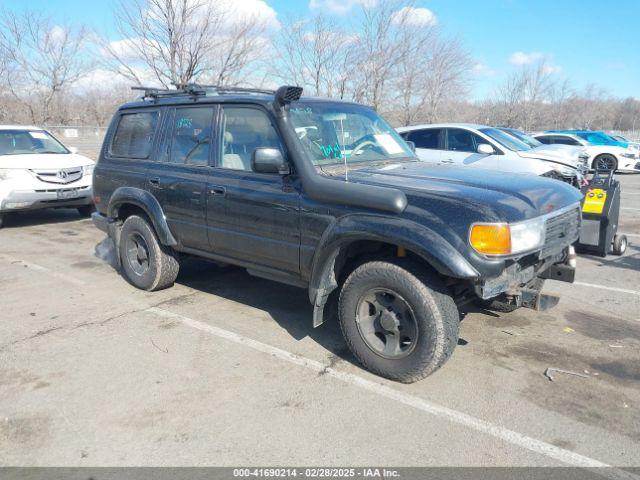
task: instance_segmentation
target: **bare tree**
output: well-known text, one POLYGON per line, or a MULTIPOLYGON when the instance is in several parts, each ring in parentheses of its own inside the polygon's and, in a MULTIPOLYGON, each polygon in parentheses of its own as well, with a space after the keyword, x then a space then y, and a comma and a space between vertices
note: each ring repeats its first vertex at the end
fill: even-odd
POLYGON ((256 16, 248 15, 242 16, 235 10, 232 3, 208 0, 120 0, 114 11, 118 33, 123 39, 116 41, 101 41, 106 57, 106 67, 132 81, 141 84, 150 79, 159 83, 166 88, 195 81, 204 81, 219 84, 242 84, 247 67, 259 58, 260 52, 259 45, 265 41, 263 36, 268 26, 256 16))
POLYGON ((277 50, 280 54, 278 61, 279 71, 276 75, 286 81, 292 81, 308 90, 314 95, 343 97, 346 92, 346 84, 348 80, 349 58, 353 40, 343 29, 332 27, 326 16, 318 15, 308 20, 289 20, 281 30, 276 40, 277 50))
POLYGON ((144 77, 149 74, 164 87, 169 87, 174 84, 188 83, 207 69, 204 60, 214 44, 214 33, 220 21, 220 11, 214 10, 210 2, 198 0, 120 0, 114 11, 117 31, 123 39, 115 42, 103 41, 103 47, 108 59, 107 66, 119 74, 139 84, 143 83, 144 77))
POLYGON ((88 30, 82 26, 77 28, 55 25, 50 18, 31 12, 20 14, 4 11, 0 23, 0 49, 2 53, 4 68, 3 75, 6 86, 11 95, 27 109, 31 123, 47 123, 53 120, 60 121, 64 119, 64 103, 61 98, 66 88, 86 74, 93 67, 93 62, 87 54, 88 30), (54 106, 59 110, 55 113, 54 106))

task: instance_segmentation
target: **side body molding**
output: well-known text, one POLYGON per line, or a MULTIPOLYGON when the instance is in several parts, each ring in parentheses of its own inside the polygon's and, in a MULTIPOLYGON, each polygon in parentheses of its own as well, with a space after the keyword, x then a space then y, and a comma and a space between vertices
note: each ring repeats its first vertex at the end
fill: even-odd
POLYGON ((117 218, 119 210, 123 205, 127 204, 134 205, 144 210, 147 215, 150 219, 161 243, 168 246, 174 246, 178 243, 170 230, 161 206, 154 196, 142 189, 131 187, 118 187, 111 196, 108 207, 107 213, 110 218, 117 218))
POLYGON ((340 268, 339 259, 351 242, 366 240, 383 242, 399 246, 411 251, 418 255, 440 273, 449 277, 464 279, 473 279, 479 276, 478 272, 450 243, 437 233, 422 225, 409 221, 405 218, 397 218, 374 215, 349 215, 339 219, 328 228, 323 235, 316 250, 309 285, 309 298, 314 307, 313 321, 315 326, 319 326, 323 321, 323 308, 330 294, 339 285, 335 274, 336 266, 340 268))

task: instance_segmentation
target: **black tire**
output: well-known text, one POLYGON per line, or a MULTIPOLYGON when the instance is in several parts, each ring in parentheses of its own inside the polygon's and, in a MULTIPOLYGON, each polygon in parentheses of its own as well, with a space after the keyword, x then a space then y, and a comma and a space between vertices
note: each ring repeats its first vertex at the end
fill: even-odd
POLYGON ((592 164, 593 171, 606 171, 617 170, 617 161, 616 157, 610 154, 601 154, 596 156, 592 164))
POLYGON ((122 227, 119 243, 119 253, 125 277, 131 284, 140 289, 148 291, 157 291, 171 286, 177 277, 179 270, 179 262, 176 253, 170 248, 160 244, 154 231, 147 219, 136 215, 132 215, 126 219, 122 227))
POLYGON ((95 210, 95 206, 92 204, 88 205, 86 205, 78 207, 77 208, 78 213, 83 217, 90 217, 91 215, 95 210))
POLYGON ((614 255, 620 256, 624 254, 626 250, 628 245, 628 241, 626 235, 615 235, 613 242, 612 251, 614 255))
MULTIPOLYGON (((366 369, 378 375, 404 383, 411 383, 426 377, 444 364, 451 355, 457 344, 459 332, 459 312, 450 294, 442 281, 434 273, 414 262, 404 259, 389 259, 363 263, 348 276, 341 289, 339 300, 339 316, 341 329, 349 349, 366 369), (382 295, 394 295, 410 307, 399 318, 410 317, 415 335, 407 345, 402 333, 398 334, 400 349, 407 350, 392 358, 387 358, 368 343, 367 334, 360 331, 363 321, 358 312, 363 304, 362 299, 375 290, 382 290, 382 295)), ((378 318, 378 327, 382 324, 382 313, 378 318)), ((378 337, 380 343, 386 345, 386 341, 378 337)), ((404 330, 396 326, 399 331, 404 330)))

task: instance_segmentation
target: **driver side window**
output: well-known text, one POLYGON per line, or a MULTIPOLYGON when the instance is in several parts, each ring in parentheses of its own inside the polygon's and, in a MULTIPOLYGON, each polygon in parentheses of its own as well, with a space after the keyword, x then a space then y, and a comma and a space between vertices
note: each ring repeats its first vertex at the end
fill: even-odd
POLYGON ((253 171, 252 166, 252 155, 256 148, 273 148, 284 151, 277 131, 266 113, 255 108, 245 107, 223 107, 222 114, 222 151, 220 167, 235 170, 253 171))
POLYGON ((488 143, 482 139, 482 138, 467 130, 461 129, 447 129, 447 150, 452 151, 466 152, 475 153, 477 150, 477 146, 481 143, 488 143))

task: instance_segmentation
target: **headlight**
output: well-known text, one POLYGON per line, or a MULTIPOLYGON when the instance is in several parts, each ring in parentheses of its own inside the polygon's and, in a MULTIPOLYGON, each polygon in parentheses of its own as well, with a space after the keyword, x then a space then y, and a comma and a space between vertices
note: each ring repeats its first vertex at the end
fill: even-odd
POLYGON ((510 255, 523 253, 536 250, 544 245, 545 237, 545 223, 543 218, 537 218, 512 224, 502 223, 479 223, 472 225, 469 237, 469 241, 472 247, 479 253, 487 255, 510 255))
POLYGON ((26 175, 29 175, 27 170, 25 169, 0 169, 0 180, 5 180, 23 177, 26 175))
POLYGON ((87 166, 83 166, 83 174, 86 175, 92 175, 94 170, 95 165, 85 165, 87 166))
POLYGON ((622 157, 629 158, 635 158, 636 154, 634 153, 622 153, 620 154, 622 157))

